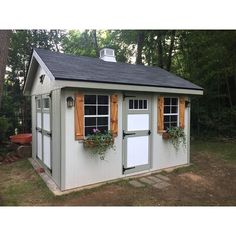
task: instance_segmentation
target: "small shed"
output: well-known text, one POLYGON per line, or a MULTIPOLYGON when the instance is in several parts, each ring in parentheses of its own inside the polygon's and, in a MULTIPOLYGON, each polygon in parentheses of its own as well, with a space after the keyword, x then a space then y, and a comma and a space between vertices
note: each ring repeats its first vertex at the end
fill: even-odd
POLYGON ((32 158, 38 162, 62 191, 117 179, 138 174, 149 173, 168 168, 186 165, 190 163, 190 95, 203 95, 202 88, 160 68, 116 62, 114 49, 104 48, 100 52, 100 58, 93 58, 81 56, 76 56, 40 49, 33 50, 24 89, 24 95, 31 96, 32 106, 32 158), (115 150, 111 149, 106 153, 105 161, 93 156, 84 147, 83 142, 93 129, 98 129, 102 132, 110 130, 114 137, 115 150), (171 143, 161 137, 168 127, 178 126, 183 128, 187 139, 187 145, 176 150, 171 143))

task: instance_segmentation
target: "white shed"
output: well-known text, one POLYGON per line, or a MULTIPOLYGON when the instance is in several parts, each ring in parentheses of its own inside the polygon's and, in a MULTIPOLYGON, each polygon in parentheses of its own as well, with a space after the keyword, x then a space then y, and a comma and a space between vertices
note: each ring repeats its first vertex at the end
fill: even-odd
POLYGON ((47 173, 62 191, 108 181, 133 175, 148 173, 167 168, 186 165, 190 162, 190 95, 203 95, 203 89, 196 85, 160 68, 116 62, 114 50, 107 48, 103 48, 100 53, 100 58, 94 58, 57 53, 42 49, 35 49, 32 54, 24 90, 24 94, 32 97, 32 157, 44 168, 47 173), (105 161, 98 158, 85 149, 83 143, 86 138, 94 128, 100 130, 101 132, 111 130, 114 136, 115 150, 111 149, 106 152, 105 161), (186 147, 181 146, 179 150, 175 149, 171 143, 163 139, 162 135, 168 127, 174 127, 179 126, 183 128, 187 139, 186 147))

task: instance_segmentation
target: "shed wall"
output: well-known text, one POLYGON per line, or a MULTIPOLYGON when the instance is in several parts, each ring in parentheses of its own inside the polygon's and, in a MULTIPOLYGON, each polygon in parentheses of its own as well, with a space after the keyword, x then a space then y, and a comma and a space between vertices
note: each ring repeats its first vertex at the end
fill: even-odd
MULTIPOLYGON (((61 96, 61 103, 64 113, 62 114, 64 126, 62 126, 64 140, 62 148, 64 144, 64 151, 62 154, 62 169, 64 185, 63 190, 79 187, 100 182, 106 181, 140 173, 148 172, 176 166, 183 165, 188 163, 188 149, 181 147, 178 153, 171 144, 163 140, 161 135, 157 133, 157 100, 158 94, 150 94, 152 98, 152 121, 151 128, 152 126, 151 143, 151 169, 140 172, 136 172, 131 174, 123 175, 122 172, 123 159, 122 152, 123 141, 122 134, 123 127, 122 126, 123 115, 122 111, 123 101, 123 96, 121 92, 116 92, 118 95, 118 137, 115 138, 115 143, 116 149, 108 151, 105 161, 93 156, 83 148, 83 143, 80 141, 76 141, 74 137, 74 108, 67 108, 66 103, 66 98, 69 96, 75 97, 74 96, 76 90, 70 89, 63 89, 61 96)), ((189 116, 190 108, 185 109, 185 133, 188 134, 189 124, 189 116)), ((100 90, 100 93, 105 94, 113 93, 108 90, 100 90)))

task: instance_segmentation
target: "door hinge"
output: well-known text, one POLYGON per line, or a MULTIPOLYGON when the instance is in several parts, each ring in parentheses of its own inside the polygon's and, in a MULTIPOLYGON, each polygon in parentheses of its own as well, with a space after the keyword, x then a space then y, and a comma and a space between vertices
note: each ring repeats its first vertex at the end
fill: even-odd
POLYGON ((123 140, 125 136, 131 135, 135 135, 137 133, 125 133, 124 129, 123 132, 123 140))
POLYGON ((125 168, 123 164, 123 166, 122 171, 124 175, 124 172, 128 170, 136 168, 134 167, 136 166, 132 167, 125 168))
POLYGON ((149 129, 148 134, 149 135, 151 135, 151 131, 149 129))

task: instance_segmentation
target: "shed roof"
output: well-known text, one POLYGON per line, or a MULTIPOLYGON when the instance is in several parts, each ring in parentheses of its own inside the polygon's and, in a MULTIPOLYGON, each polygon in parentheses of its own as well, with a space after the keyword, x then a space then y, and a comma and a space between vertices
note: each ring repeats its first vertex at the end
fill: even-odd
POLYGON ((176 88, 196 90, 203 90, 202 88, 169 72, 165 70, 158 67, 153 67, 141 65, 137 65, 117 62, 118 63, 110 62, 106 62, 100 59, 90 57, 69 55, 67 54, 55 52, 43 49, 35 49, 36 52, 45 64, 57 81, 58 80, 65 80, 103 83, 122 84, 144 86, 149 86, 171 88, 176 88))

